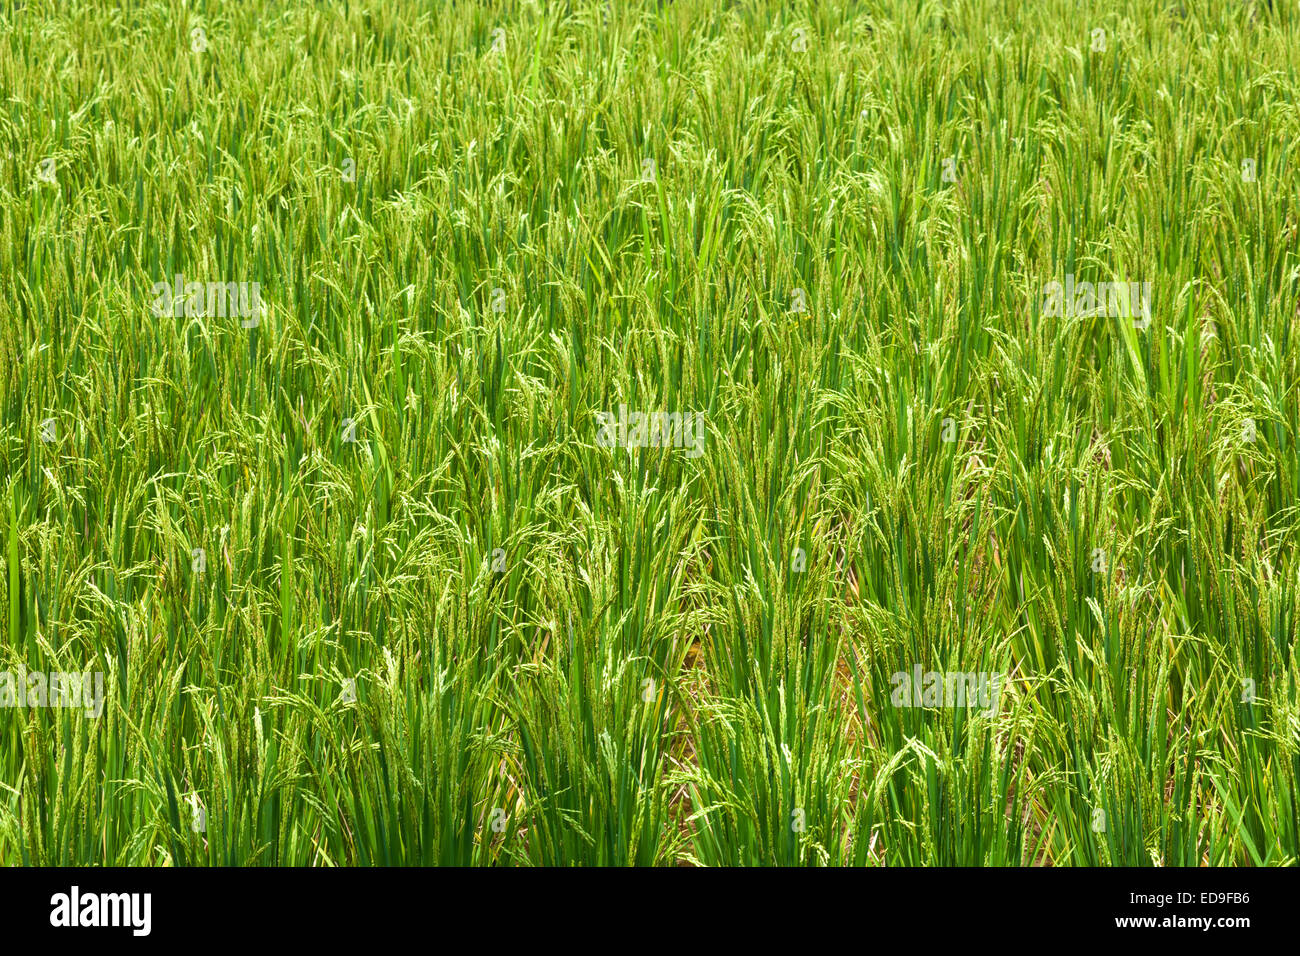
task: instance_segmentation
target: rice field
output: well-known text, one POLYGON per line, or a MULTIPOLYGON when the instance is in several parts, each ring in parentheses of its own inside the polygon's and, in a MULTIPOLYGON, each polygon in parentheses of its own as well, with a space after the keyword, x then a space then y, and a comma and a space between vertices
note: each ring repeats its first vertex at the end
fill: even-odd
POLYGON ((1300 178, 1300 7, 1296 3, 940 0, 142 2, 0 3, 0 864, 46 866, 1282 866, 1300 854, 1300 509, 1300 178))

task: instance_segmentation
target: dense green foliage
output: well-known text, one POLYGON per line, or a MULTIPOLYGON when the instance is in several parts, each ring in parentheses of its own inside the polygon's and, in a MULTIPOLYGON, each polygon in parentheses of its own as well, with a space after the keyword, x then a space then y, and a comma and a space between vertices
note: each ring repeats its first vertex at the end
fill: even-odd
POLYGON ((1296 143, 1300 141, 1300 10, 1294 2, 1120 3, 877 0, 416 3, 410 1, 41 3, 0 6, 0 559, 0 671, 102 671, 105 709, 0 708, 0 864, 299 865, 461 864, 1272 865, 1295 863, 1300 842, 1297 623, 1300 618, 1300 419, 1296 143), (994 707, 895 707, 891 675, 915 669, 1006 674, 994 707), (702 414, 702 447, 605 447, 597 416, 620 409, 702 414), (1150 319, 1044 309, 1044 287, 1066 281, 1150 283, 1150 319), (258 283, 263 309, 252 317, 157 310, 155 286, 179 275, 200 283, 258 283))

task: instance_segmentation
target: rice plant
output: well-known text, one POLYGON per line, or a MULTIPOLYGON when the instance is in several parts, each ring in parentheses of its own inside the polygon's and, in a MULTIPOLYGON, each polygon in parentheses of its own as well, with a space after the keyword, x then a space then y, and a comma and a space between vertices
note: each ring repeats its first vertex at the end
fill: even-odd
POLYGON ((0 864, 165 866, 609 865, 650 866, 1283 866, 1300 854, 1300 346, 1299 9, 1291 3, 948 0, 590 0, 66 3, 0 2, 0 589, 0 864))

